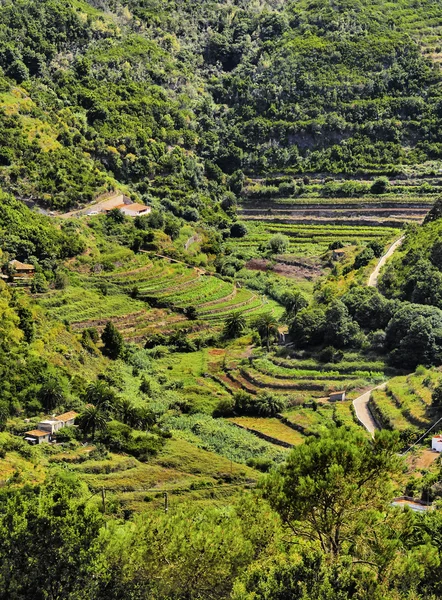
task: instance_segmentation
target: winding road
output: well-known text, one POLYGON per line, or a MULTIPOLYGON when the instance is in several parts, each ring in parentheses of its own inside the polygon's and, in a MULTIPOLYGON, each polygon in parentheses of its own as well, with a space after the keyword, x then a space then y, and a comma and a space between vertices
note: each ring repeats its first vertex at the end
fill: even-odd
MULTIPOLYGON (((373 437, 375 431, 379 429, 379 427, 372 415, 368 407, 371 394, 374 389, 385 389, 387 384, 384 383, 366 392, 354 400, 353 404, 357 418, 359 421, 369 432, 373 437)), ((381 269, 403 241, 405 236, 402 236, 390 246, 385 254, 381 257, 372 273, 370 275, 367 285, 370 287, 376 287, 381 269)))
POLYGON ((356 415, 359 421, 368 431, 374 437, 374 432, 380 428, 377 423, 373 417, 368 407, 368 402, 369 402, 372 391, 376 389, 385 389, 387 383, 384 383, 371 389, 360 396, 353 401, 353 405, 355 410, 356 415))
POLYGON ((390 258, 395 251, 401 244, 405 236, 401 236, 400 238, 391 245, 387 251, 380 259, 378 263, 373 271, 370 276, 368 282, 368 287, 376 287, 381 269, 385 265, 386 261, 390 258))

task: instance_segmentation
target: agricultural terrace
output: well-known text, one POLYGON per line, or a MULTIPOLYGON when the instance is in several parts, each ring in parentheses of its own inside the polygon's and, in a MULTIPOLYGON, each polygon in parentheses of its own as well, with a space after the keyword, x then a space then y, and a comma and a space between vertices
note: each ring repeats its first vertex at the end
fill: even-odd
POLYGON ((271 390, 285 397, 288 405, 295 406, 307 401, 327 398, 332 391, 346 390, 348 398, 352 399, 358 396, 360 392, 371 385, 375 385, 387 379, 389 371, 381 360, 375 362, 349 354, 347 360, 337 363, 322 363, 312 358, 308 359, 282 358, 271 352, 265 357, 259 349, 256 356, 252 355, 247 358, 236 359, 230 352, 224 364, 225 374, 224 379, 226 383, 230 382, 232 390, 242 389, 254 394, 258 393, 263 390, 271 390))
POLYGON ((372 413, 382 427, 400 431, 405 440, 409 441, 414 439, 434 422, 437 414, 431 406, 432 391, 440 380, 440 372, 434 369, 425 369, 419 366, 416 372, 407 376, 396 377, 389 381, 385 388, 374 390, 371 395, 369 406, 372 413))
POLYGON ((241 311, 249 320, 264 312, 271 312, 278 318, 284 310, 276 302, 248 289, 238 288, 232 283, 206 273, 200 269, 160 258, 151 259, 145 255, 139 255, 111 272, 84 275, 76 273, 72 275, 71 285, 63 290, 52 290, 40 296, 39 302, 56 317, 70 323, 75 330, 94 326, 100 330, 109 319, 114 323, 127 341, 140 342, 148 335, 158 331, 171 332, 181 328, 196 331, 220 329, 227 315, 234 311, 241 311), (196 309, 190 321, 186 316, 190 308, 196 309))
POLYGON ((243 220, 278 219, 296 223, 301 221, 305 224, 326 223, 338 225, 367 223, 367 225, 400 227, 406 222, 421 222, 437 196, 439 183, 437 178, 420 178, 409 176, 399 180, 389 180, 385 178, 374 180, 348 180, 307 178, 303 181, 295 181, 288 175, 273 178, 248 180, 244 191, 240 210, 243 220))
POLYGON ((227 250, 231 252, 240 251, 245 259, 252 259, 260 255, 271 239, 276 234, 282 234, 288 237, 288 249, 284 252, 284 256, 278 258, 284 259, 292 257, 301 258, 318 257, 327 252, 330 244, 339 241, 345 246, 363 246, 374 240, 379 240, 386 246, 398 233, 397 229, 390 227, 363 225, 364 226, 347 225, 288 223, 284 223, 269 217, 265 219, 245 222, 248 233, 244 238, 227 240, 226 245, 227 250))

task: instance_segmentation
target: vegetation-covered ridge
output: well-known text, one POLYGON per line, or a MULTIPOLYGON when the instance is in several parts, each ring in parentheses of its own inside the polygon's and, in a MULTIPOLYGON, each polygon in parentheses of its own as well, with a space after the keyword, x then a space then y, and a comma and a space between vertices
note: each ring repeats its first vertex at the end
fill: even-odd
POLYGON ((435 600, 441 597, 442 474, 439 455, 428 448, 430 435, 442 432, 442 348, 441 51, 442 8, 432 0, 324 0, 6 0, 0 1, 0 390, 0 600, 366 600, 435 600), (101 213, 102 201, 110 198, 149 205, 134 219, 123 205, 101 213), (66 411, 76 423, 47 435, 35 433, 66 411), (362 409, 375 433, 363 426, 362 409))
POLYGON ((207 199, 220 200, 227 186, 235 192, 238 180, 225 177, 239 169, 260 175, 270 171, 350 173, 406 173, 409 167, 437 174, 440 155, 440 76, 435 38, 441 17, 439 6, 427 0, 417 7, 406 1, 394 4, 360 2, 323 4, 268 2, 134 2, 38 1, 4 2, 0 12, 0 58, 1 180, 7 188, 23 197, 61 209, 85 201, 119 182, 136 194, 166 202, 174 212, 186 207, 211 211, 207 199))

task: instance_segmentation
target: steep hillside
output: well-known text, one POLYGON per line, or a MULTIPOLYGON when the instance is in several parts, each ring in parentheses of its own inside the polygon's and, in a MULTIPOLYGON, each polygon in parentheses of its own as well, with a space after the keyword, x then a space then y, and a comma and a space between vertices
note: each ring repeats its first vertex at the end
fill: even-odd
MULTIPOLYGON (((226 3, 206 2, 73 2, 23 0, 3 4, 0 11, 0 65, 4 71, 0 83, 0 115, 2 122, 1 180, 6 187, 22 197, 61 209, 92 199, 93 195, 119 183, 146 197, 162 199, 165 207, 178 214, 185 207, 209 210, 207 199, 220 200, 228 182, 224 174, 242 170, 262 174, 270 171, 354 173, 358 171, 396 173, 439 159, 440 95, 440 72, 435 60, 438 46, 432 47, 441 17, 439 8, 429 1, 416 8, 404 1, 398 5, 360 2, 326 4, 318 7, 313 3, 251 2, 226 3)), ((229 184, 234 193, 239 190, 236 176, 229 184)))

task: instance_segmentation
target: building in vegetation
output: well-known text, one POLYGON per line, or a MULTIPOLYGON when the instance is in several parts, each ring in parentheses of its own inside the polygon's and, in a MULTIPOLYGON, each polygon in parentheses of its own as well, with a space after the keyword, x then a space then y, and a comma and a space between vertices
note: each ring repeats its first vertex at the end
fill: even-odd
POLYGON ((43 431, 48 431, 51 435, 57 432, 57 431, 63 427, 63 423, 60 421, 54 419, 52 420, 46 420, 39 422, 38 426, 38 430, 43 431))
POLYGON ((126 216, 135 217, 145 215, 150 213, 152 209, 148 206, 137 203, 133 203, 131 204, 125 204, 116 208, 119 208, 126 216))
POLYGON ((346 251, 343 249, 334 249, 332 252, 332 259, 335 260, 341 260, 345 258, 346 256, 346 251))
POLYGON ((78 415, 79 414, 73 411, 70 411, 54 418, 57 422, 62 423, 61 427, 67 426, 71 426, 75 424, 75 419, 78 415))
POLYGON ((23 263, 15 259, 9 262, 3 269, 1 278, 12 283, 23 283, 28 284, 33 278, 35 274, 35 267, 31 264, 23 263))
POLYGON ((346 392, 344 391, 335 391, 337 392, 332 392, 329 397, 329 402, 344 401, 346 398, 346 392))
POLYGON ((442 435, 437 435, 432 438, 432 449, 438 452, 442 452, 442 435))
POLYGON ((119 193, 115 193, 110 197, 91 206, 82 213, 91 216, 103 213, 107 213, 115 209, 119 210, 125 215, 131 217, 135 217, 148 214, 151 212, 151 207, 146 205, 134 202, 129 197, 119 193))
POLYGON ((49 431, 37 430, 32 430, 25 433, 25 440, 34 445, 40 444, 46 442, 50 442, 51 434, 49 431))
POLYGON ((79 414, 73 411, 68 412, 50 419, 39 422, 38 429, 26 432, 24 439, 34 445, 52 441, 52 436, 58 431, 64 427, 75 425, 75 419, 79 414))

